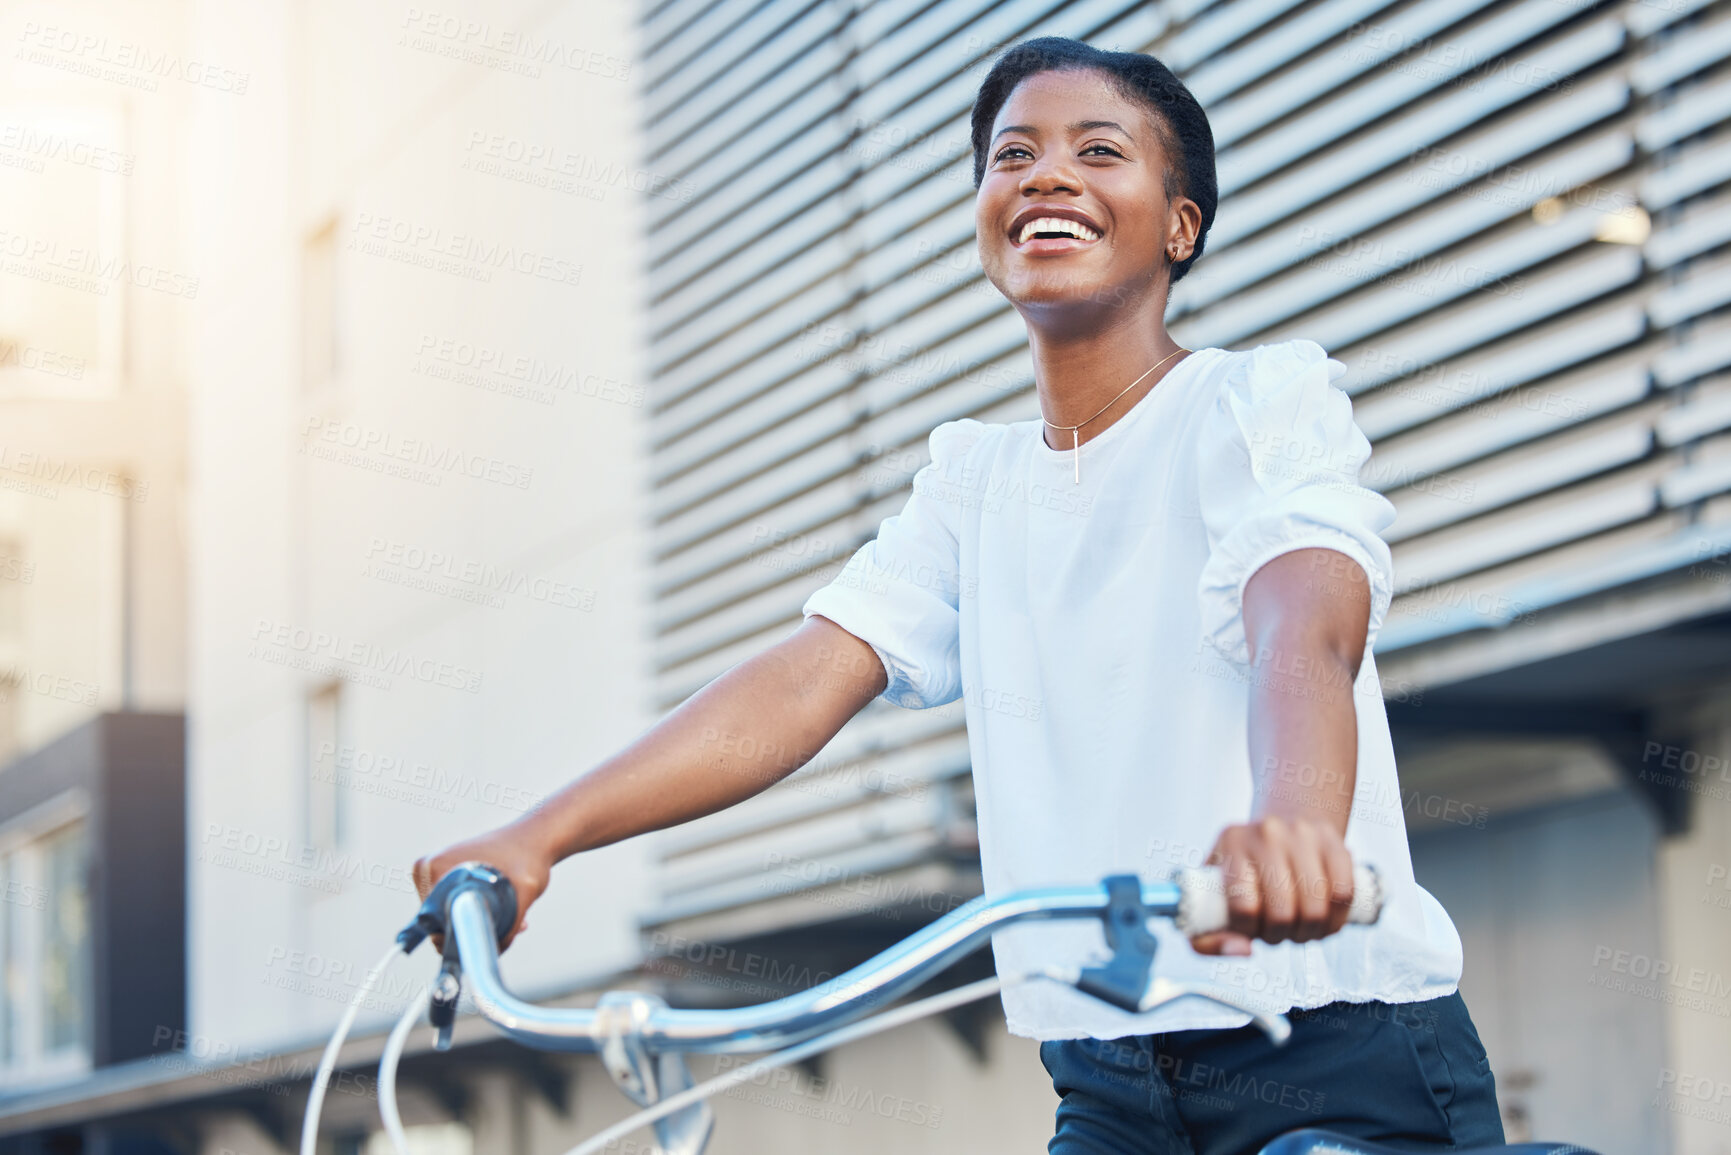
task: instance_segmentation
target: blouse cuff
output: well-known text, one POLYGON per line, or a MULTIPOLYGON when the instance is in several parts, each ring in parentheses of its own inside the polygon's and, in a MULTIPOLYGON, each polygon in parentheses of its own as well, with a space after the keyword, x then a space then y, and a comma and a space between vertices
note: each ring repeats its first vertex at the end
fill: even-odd
POLYGON ((867 614, 858 612, 858 604, 826 586, 815 592, 803 605, 803 617, 822 616, 868 645, 876 655, 885 670, 887 683, 880 697, 896 705, 911 709, 924 709, 950 699, 945 696, 945 688, 928 688, 922 684, 928 680, 919 668, 897 660, 892 654, 872 639, 884 627, 867 614))
MULTIPOLYGON (((1316 521, 1298 508, 1240 526, 1217 546, 1204 569, 1199 583, 1203 639, 1230 661, 1246 666, 1251 661, 1243 618, 1244 589, 1253 575, 1275 558, 1300 549, 1324 549, 1339 552, 1358 566, 1370 584, 1371 604, 1364 650, 1369 654, 1394 596, 1385 545, 1379 538, 1373 548, 1337 525, 1316 521)), ((1352 578, 1336 564, 1317 566, 1314 581, 1343 589, 1352 578)))

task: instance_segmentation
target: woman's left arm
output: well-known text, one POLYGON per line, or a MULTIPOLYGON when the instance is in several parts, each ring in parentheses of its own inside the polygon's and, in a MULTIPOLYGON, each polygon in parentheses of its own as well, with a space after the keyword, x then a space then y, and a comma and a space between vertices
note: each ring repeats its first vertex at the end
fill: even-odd
POLYGON ((1246 955, 1254 937, 1272 943, 1313 940, 1337 932, 1345 923, 1353 891, 1352 860, 1343 842, 1356 783, 1357 737, 1354 686, 1364 655, 1371 605, 1370 585, 1360 564, 1339 551, 1308 547, 1280 555, 1257 570, 1245 584, 1242 615, 1251 657, 1248 740, 1256 791, 1253 821, 1228 827, 1217 839, 1210 860, 1227 872, 1230 930, 1194 938, 1194 949, 1207 954, 1246 955))

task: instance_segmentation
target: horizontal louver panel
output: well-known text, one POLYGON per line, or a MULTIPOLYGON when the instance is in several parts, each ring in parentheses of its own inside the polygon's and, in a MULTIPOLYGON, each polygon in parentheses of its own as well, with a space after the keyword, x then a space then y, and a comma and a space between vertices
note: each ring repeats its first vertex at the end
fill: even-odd
MULTIPOLYGON (((1684 567, 1731 535, 1731 378, 1731 132, 1731 5, 1689 1, 1615 8, 1537 0, 1242 0, 1145 5, 1105 0, 818 5, 672 2, 646 15, 652 166, 697 188, 693 199, 650 204, 657 694, 669 706, 797 625, 799 607, 903 501, 933 426, 960 415, 1007 421, 1035 416, 1024 328, 977 268, 967 116, 973 92, 997 45, 1049 32, 1149 50, 1176 65, 1211 111, 1223 198, 1207 255, 1173 297, 1169 318, 1181 342, 1236 347, 1308 336, 1344 362, 1357 420, 1377 448, 1363 478, 1393 500, 1398 593, 1378 650, 1405 651, 1684 567)), ((667 917, 764 900, 763 846, 799 844, 829 862, 911 862, 932 850, 937 818, 909 800, 793 782, 667 843, 667 917)), ((858 751, 858 765, 942 779, 966 767, 959 709, 914 713, 875 704, 845 729, 833 749, 858 751)))

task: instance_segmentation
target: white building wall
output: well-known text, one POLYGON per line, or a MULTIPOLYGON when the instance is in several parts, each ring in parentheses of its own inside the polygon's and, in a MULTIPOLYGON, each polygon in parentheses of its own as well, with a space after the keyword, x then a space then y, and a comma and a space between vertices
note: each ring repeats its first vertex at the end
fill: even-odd
POLYGON ((1731 702, 1723 694, 1699 707, 1687 740, 1653 752, 1643 761, 1656 773, 1682 777, 1694 792, 1692 824, 1684 835, 1664 843, 1656 859, 1661 899, 1661 942, 1652 962, 1630 958, 1622 975, 1630 997, 1663 1005, 1668 1044, 1662 1063, 1644 1073, 1642 1093, 1655 1108, 1669 1115, 1675 1155, 1725 1155, 1731 1151, 1731 876, 1731 702), (1665 973, 1656 975, 1654 963, 1665 963, 1665 973))
MULTIPOLYGON (((494 6, 462 22, 412 16, 418 9, 319 4, 192 5, 189 51, 248 73, 245 97, 198 106, 187 149, 185 217, 199 266, 211 271, 192 337, 192 723, 190 747, 190 1016, 194 1033, 238 1049, 299 1045, 328 1033, 350 991, 416 906, 407 871, 414 857, 509 820, 647 726, 641 567, 641 347, 629 3, 494 6), (502 174, 477 170, 493 142, 507 156, 522 142, 542 150, 540 167, 503 160, 502 174), (311 701, 329 683, 342 684, 334 724, 311 701), (339 832, 332 842, 326 817, 334 798, 339 832), (523 373, 544 379, 524 397, 523 373)), ((633 960, 644 870, 638 847, 625 846, 564 865, 506 973, 524 991, 566 986, 633 960)), ((403 964, 373 1020, 432 962, 403 964)))

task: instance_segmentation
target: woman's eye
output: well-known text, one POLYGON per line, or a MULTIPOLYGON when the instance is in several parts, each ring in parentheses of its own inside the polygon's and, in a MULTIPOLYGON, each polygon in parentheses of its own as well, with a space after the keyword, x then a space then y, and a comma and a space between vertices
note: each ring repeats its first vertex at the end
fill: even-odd
POLYGON ((995 160, 1002 160, 1014 153, 1026 156, 1032 154, 1028 150, 1020 146, 1007 146, 996 155, 995 160))
POLYGON ((1089 146, 1083 150, 1083 156, 1098 149, 1099 150, 1110 156, 1122 157, 1122 153, 1110 146, 1102 144, 1097 144, 1089 146))

